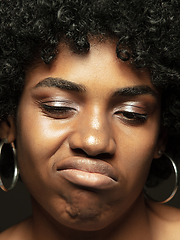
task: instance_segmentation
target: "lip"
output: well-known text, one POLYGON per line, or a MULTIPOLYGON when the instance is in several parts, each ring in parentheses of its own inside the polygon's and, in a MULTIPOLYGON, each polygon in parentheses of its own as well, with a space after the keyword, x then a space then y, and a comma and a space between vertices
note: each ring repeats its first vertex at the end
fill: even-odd
POLYGON ((112 187, 116 185, 117 183, 117 179, 118 179, 116 171, 110 164, 104 161, 97 159, 93 159, 78 157, 73 157, 65 160, 58 164, 57 168, 58 174, 59 174, 64 178, 70 182, 77 185, 91 188, 102 189, 107 189, 112 187))

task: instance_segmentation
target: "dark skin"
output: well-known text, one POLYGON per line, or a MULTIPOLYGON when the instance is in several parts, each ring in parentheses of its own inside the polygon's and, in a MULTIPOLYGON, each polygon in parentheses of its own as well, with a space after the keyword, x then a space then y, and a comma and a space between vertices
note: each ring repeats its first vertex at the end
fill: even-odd
POLYGON ((22 179, 32 196, 33 217, 14 227, 0 235, 0 239, 54 240, 73 239, 113 240, 124 239, 129 240, 152 239, 156 240, 169 239, 174 231, 174 240, 179 238, 180 213, 166 206, 157 206, 153 203, 146 203, 142 192, 148 175, 152 159, 161 157, 157 152, 165 150, 165 143, 162 137, 160 118, 160 94, 151 82, 149 74, 145 71, 136 71, 129 65, 116 58, 115 45, 107 41, 101 44, 91 40, 91 49, 87 55, 78 55, 72 52, 67 46, 60 44, 60 53, 50 66, 40 63, 26 73, 25 85, 18 109, 16 122, 10 117, 10 129, 1 133, 7 135, 10 142, 16 139, 17 143, 18 163, 22 179), (164 236, 163 229, 168 233, 164 236))

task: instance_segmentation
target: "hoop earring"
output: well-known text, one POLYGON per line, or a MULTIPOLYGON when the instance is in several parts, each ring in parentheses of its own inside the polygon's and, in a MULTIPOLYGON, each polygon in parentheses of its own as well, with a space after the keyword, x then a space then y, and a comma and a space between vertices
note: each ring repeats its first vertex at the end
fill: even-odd
POLYGON ((175 195, 178 189, 179 183, 178 176, 178 172, 176 164, 174 162, 170 156, 163 152, 159 151, 158 153, 161 155, 162 154, 164 154, 170 161, 173 167, 175 176, 174 187, 172 192, 168 198, 163 201, 160 201, 156 200, 147 194, 146 190, 144 190, 145 196, 149 199, 162 204, 165 203, 169 202, 175 195))
MULTIPOLYGON (((3 183, 2 181, 1 174, 0 177, 0 188, 4 191, 8 191, 12 189, 13 189, 16 184, 18 180, 19 175, 19 171, 17 163, 16 152, 16 150, 13 142, 9 145, 11 145, 13 153, 14 161, 14 170, 13 179, 11 184, 9 188, 6 188, 3 183)), ((9 142, 8 141, 7 139, 3 139, 0 143, 0 155, 1 157, 3 145, 9 142)))

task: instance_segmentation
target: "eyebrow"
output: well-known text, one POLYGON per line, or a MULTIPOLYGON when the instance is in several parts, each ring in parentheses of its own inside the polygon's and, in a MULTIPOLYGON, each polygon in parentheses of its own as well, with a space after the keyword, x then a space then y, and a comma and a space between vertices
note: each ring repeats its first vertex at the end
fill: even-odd
POLYGON ((135 86, 131 87, 121 88, 115 91, 113 95, 113 98, 121 96, 129 96, 146 95, 150 95, 156 98, 157 100, 158 96, 158 92, 154 91, 153 89, 146 85, 142 85, 138 86, 135 86))
POLYGON ((39 82, 34 88, 45 87, 54 87, 64 90, 66 90, 78 92, 85 92, 86 90, 86 89, 83 85, 72 82, 61 78, 55 78, 50 77, 46 78, 39 82))
MULTIPOLYGON (((60 89, 65 90, 83 93, 86 92, 86 87, 83 85, 76 83, 60 78, 58 78, 48 77, 39 82, 34 88, 45 87, 55 87, 60 89)), ((129 96, 146 95, 150 95, 156 98, 157 100, 158 96, 158 92, 154 91, 153 89, 146 85, 139 85, 135 86, 122 88, 117 89, 113 94, 112 97, 114 98, 122 96, 129 96)))

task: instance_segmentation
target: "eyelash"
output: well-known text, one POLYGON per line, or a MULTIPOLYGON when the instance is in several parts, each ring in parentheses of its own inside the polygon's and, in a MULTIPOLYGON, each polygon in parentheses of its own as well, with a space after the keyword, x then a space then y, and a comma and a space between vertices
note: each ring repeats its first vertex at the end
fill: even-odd
MULTIPOLYGON (((51 115, 55 118, 63 119, 67 118, 71 116, 75 113, 76 109, 71 107, 65 106, 51 106, 45 103, 40 103, 41 108, 46 114, 50 114, 51 115)), ((148 118, 147 114, 142 114, 134 112, 126 111, 118 111, 114 113, 116 115, 126 123, 129 124, 134 125, 143 124, 148 118)))
POLYGON ((133 112, 123 111, 117 111, 115 114, 119 116, 125 123, 129 123, 133 125, 137 124, 141 124, 145 123, 145 122, 148 118, 147 114, 142 114, 133 112))
POLYGON ((73 115, 73 114, 76 110, 76 109, 71 107, 65 106, 51 106, 47 104, 43 103, 40 103, 41 109, 44 111, 42 112, 49 113, 51 115, 55 118, 63 118, 63 119, 67 118, 72 115, 73 115))

